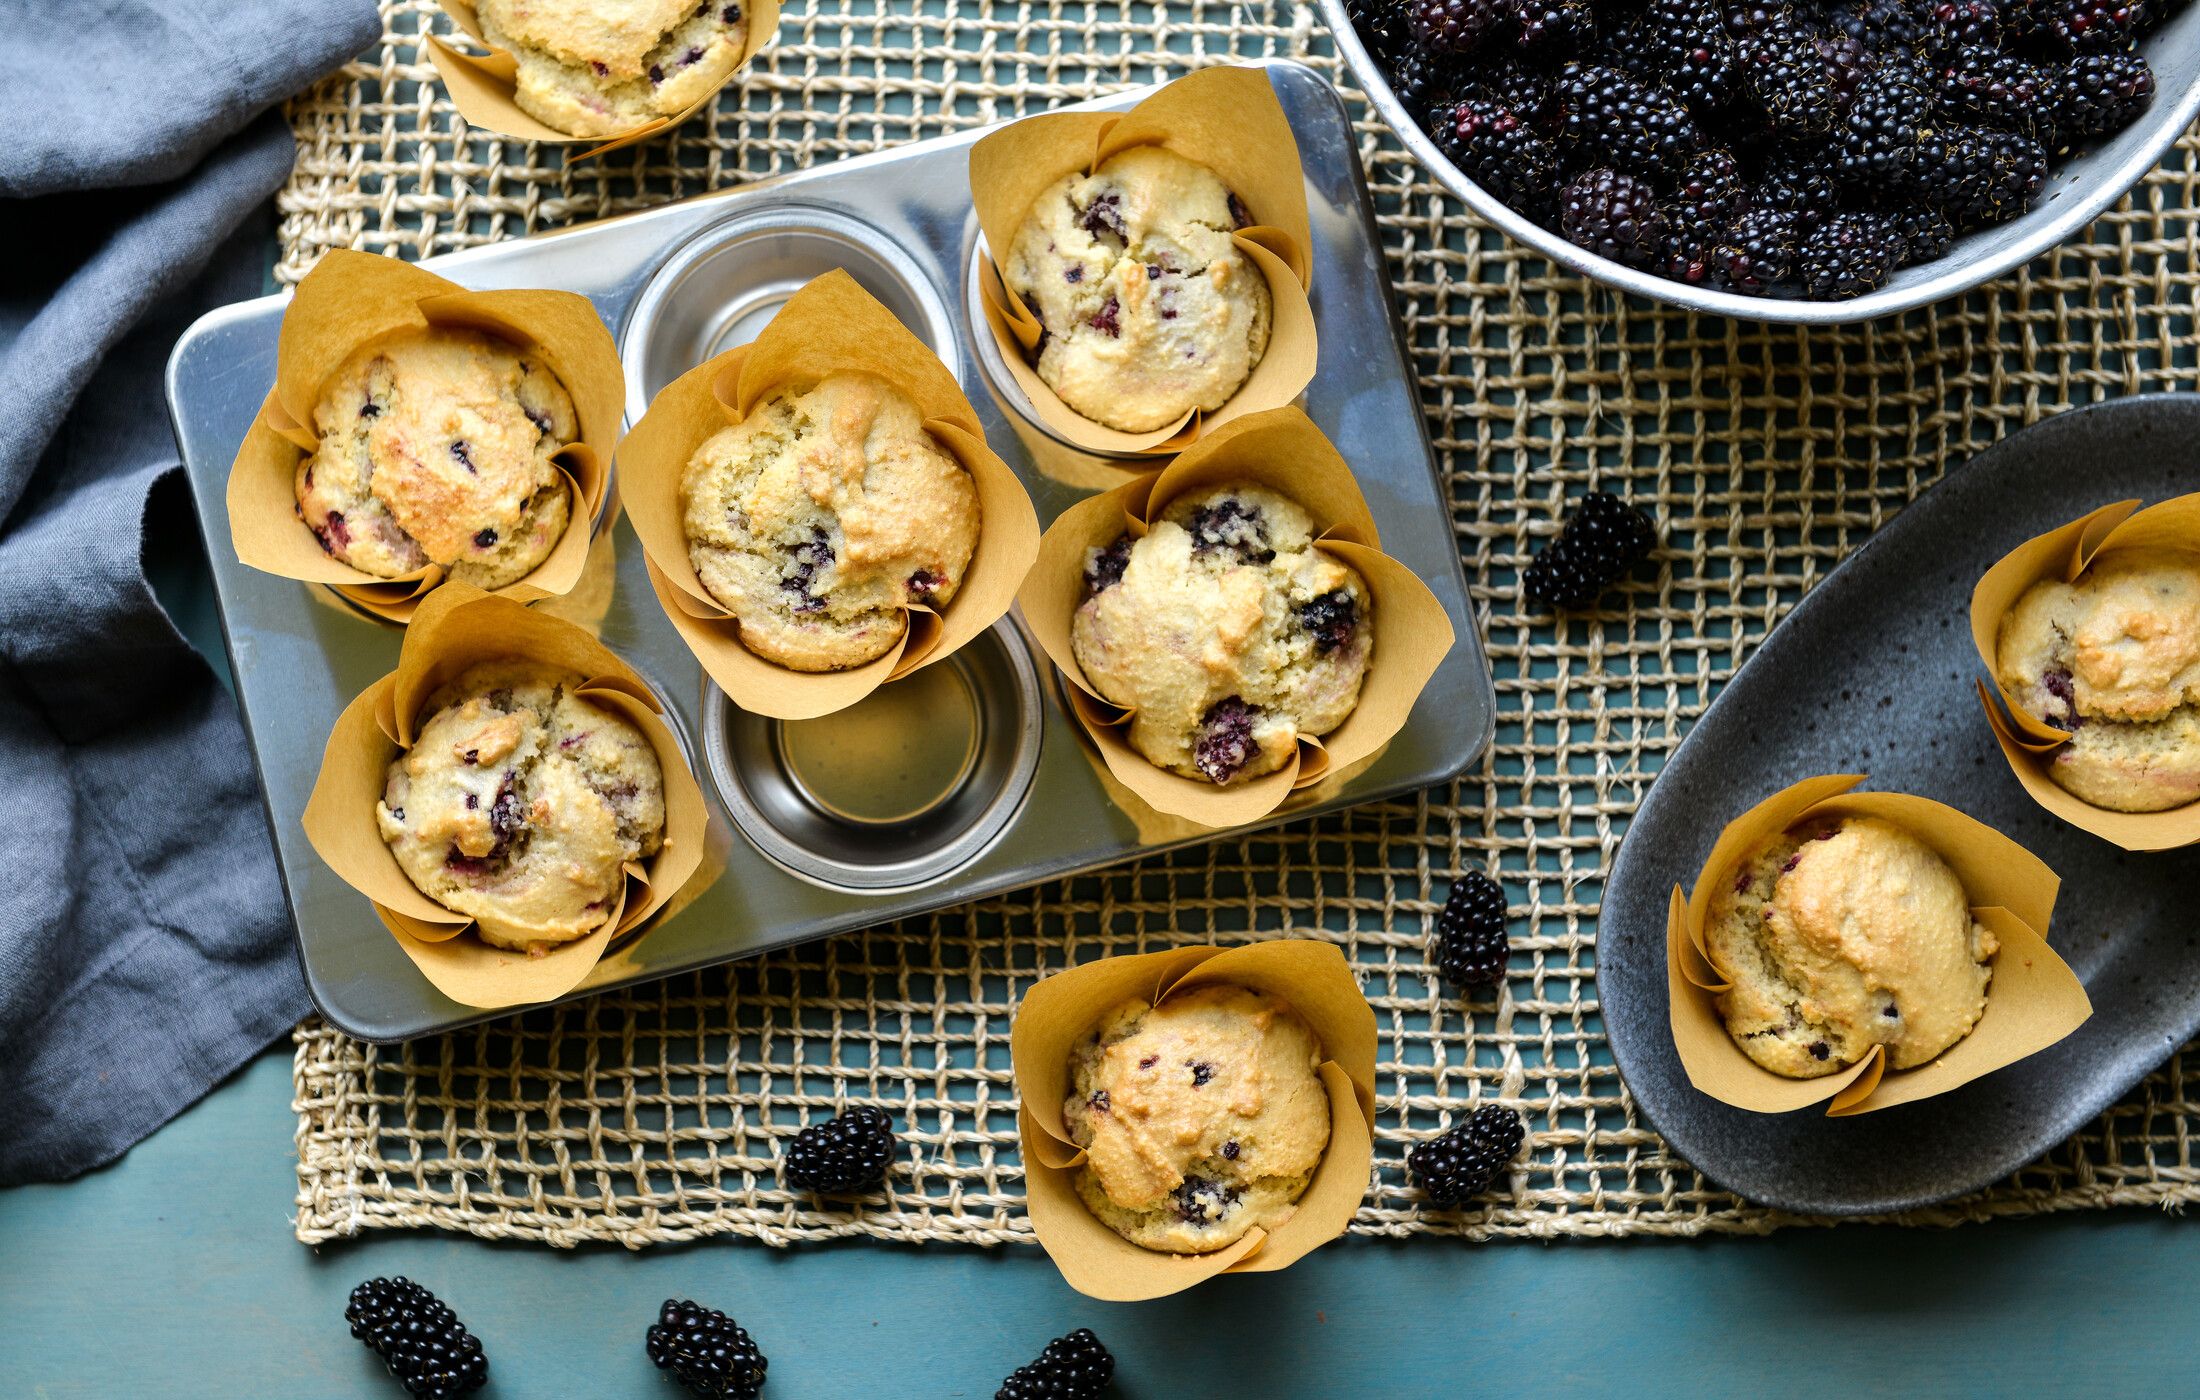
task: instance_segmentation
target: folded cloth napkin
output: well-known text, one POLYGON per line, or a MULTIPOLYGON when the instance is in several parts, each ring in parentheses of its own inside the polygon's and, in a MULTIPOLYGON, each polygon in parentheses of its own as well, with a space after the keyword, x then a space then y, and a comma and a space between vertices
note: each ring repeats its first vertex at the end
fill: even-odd
POLYGON ((0 0, 0 222, 14 235, 0 294, 0 779, 0 1184, 67 1177, 112 1159, 196 1099, 308 1010, 254 778, 233 701, 156 603, 142 568, 146 543, 196 536, 161 389, 165 359, 178 334, 208 308, 260 292, 269 243, 266 207, 293 165, 293 139, 272 105, 363 50, 380 32, 375 0, 0 0))

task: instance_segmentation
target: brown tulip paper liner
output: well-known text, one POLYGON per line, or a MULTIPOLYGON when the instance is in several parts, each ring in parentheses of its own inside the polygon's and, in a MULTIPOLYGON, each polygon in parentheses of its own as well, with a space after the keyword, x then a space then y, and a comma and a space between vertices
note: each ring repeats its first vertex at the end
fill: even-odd
POLYGON ((1219 1273, 1281 1270, 1345 1231, 1367 1188, 1371 1170, 1376 1040, 1375 1017, 1342 953, 1333 945, 1305 940, 1277 940, 1232 948, 1202 947, 1100 959, 1050 976, 1031 988, 1016 1011, 1012 1032, 1012 1073, 1020 1096, 1019 1131, 1033 1231, 1070 1285, 1087 1296, 1110 1301, 1141 1301, 1181 1291, 1219 1273), (1330 1103, 1331 1133, 1327 1148, 1293 1214, 1270 1232, 1258 1227, 1224 1249, 1194 1256, 1146 1250, 1117 1234, 1093 1215, 1077 1194, 1075 1178, 1087 1155, 1069 1137, 1060 1113, 1069 1087, 1068 1063, 1073 1048, 1114 1005, 1133 997, 1157 1004, 1172 993, 1210 985, 1239 985, 1282 998, 1309 1023, 1326 1058, 1318 1069, 1330 1103))
POLYGON ((455 581, 423 600, 403 641, 398 668, 362 692, 337 718, 302 824, 314 849, 342 879, 369 898, 405 953, 440 992, 465 1006, 498 1008, 550 1001, 573 989, 593 970, 609 944, 649 919, 689 882, 703 860, 708 816, 701 790, 647 683, 608 649, 576 625, 455 581), (647 863, 627 863, 625 884, 610 917, 593 933, 534 955, 494 946, 469 934, 475 922, 426 896, 406 876, 378 830, 375 813, 391 760, 414 743, 425 704, 436 689, 476 663, 507 658, 524 659, 589 677, 577 693, 627 719, 647 737, 661 767, 666 818, 662 847, 647 863))
POLYGON ((1996 830, 1931 799, 1890 792, 1851 792, 1863 775, 1827 775, 1804 780, 1762 801, 1723 829, 1689 896, 1673 888, 1667 942, 1671 1026, 1681 1061, 1695 1088, 1729 1105, 1759 1113, 1783 1113, 1828 1100, 1827 1117, 1856 1115, 1946 1092, 2052 1045, 2075 1030, 2091 1013, 2089 998, 2077 977, 2045 940, 2060 880, 2039 858, 1996 830), (1971 1032, 1932 1061, 1906 1070, 1892 1070, 1880 1045, 1848 1069, 1815 1079, 1794 1079, 1776 1074, 1752 1061, 1732 1039, 1714 1000, 1731 985, 1709 958, 1703 929, 1714 893, 1758 841, 1807 821, 1849 817, 1881 817, 1919 838, 1948 864, 1971 900, 1972 914, 1999 942, 1984 1011, 1971 1032))
POLYGON ((1011 469, 986 443, 974 409, 935 354, 843 270, 820 275, 789 299, 753 344, 723 353, 664 387, 620 447, 621 501, 646 554, 650 581, 669 619, 716 684, 744 711, 781 719, 806 719, 845 709, 884 684, 945 658, 1005 616, 1038 550, 1039 532, 1035 508, 1011 469), (978 539, 959 590, 941 611, 912 606, 905 637, 879 659, 843 671, 807 673, 781 666, 750 651, 739 638, 739 624, 706 590, 692 563, 683 521, 682 478, 699 445, 782 389, 806 388, 840 372, 861 372, 884 380, 916 404, 933 439, 971 474, 981 510, 978 539))
POLYGON ((523 602, 561 595, 573 588, 584 571, 596 519, 609 487, 609 468, 622 423, 625 383, 612 338, 587 297, 555 290, 472 291, 394 258, 333 249, 298 286, 279 331, 277 378, 233 463, 225 494, 232 541, 240 562, 272 574, 328 586, 358 607, 402 625, 447 575, 434 562, 392 579, 366 573, 328 555, 299 515, 294 480, 298 460, 319 448, 312 415, 328 379, 359 346, 391 332, 429 327, 483 331, 545 361, 575 404, 580 437, 555 455, 570 492, 569 526, 551 552, 533 571, 496 593, 523 602))
POLYGON ((1348 465, 1303 411, 1288 407, 1235 418, 1206 435, 1161 471, 1084 501, 1061 514, 1040 540, 1038 558, 1018 598, 1026 626, 1063 675, 1069 706, 1116 780, 1156 810, 1212 828, 1240 825, 1270 814, 1295 790, 1310 787, 1332 769, 1358 763, 1394 738, 1455 638, 1450 621, 1430 589, 1404 564, 1380 552, 1376 526, 1348 465), (1343 723, 1324 737, 1301 736, 1297 754, 1280 771, 1220 787, 1154 765, 1128 743, 1132 712, 1103 699, 1084 676, 1071 645, 1072 617, 1084 600, 1083 571, 1088 550, 1105 546, 1126 532, 1139 538, 1179 495, 1240 479, 1264 485, 1294 500, 1313 516, 1318 547, 1358 572, 1369 590, 1374 631, 1373 653, 1357 705, 1343 723))
POLYGON ((489 52, 484 56, 469 54, 435 35, 425 36, 426 51, 454 105, 470 125, 496 134, 547 144, 597 143, 569 158, 578 162, 637 143, 683 122, 708 105, 775 36, 780 17, 780 0, 740 0, 749 19, 742 52, 722 83, 674 116, 657 118, 612 137, 576 136, 548 125, 523 111, 516 102, 517 57, 486 39, 474 4, 467 0, 438 0, 440 6, 462 32, 489 52))
POLYGON ((2000 684, 1997 658, 2000 623, 2034 584, 2050 578, 2073 582, 2100 557, 2116 551, 2172 548, 2200 558, 2200 493, 2169 499, 2142 510, 2135 499, 2105 505, 2072 522, 2024 542, 1981 576, 1971 598, 1971 626, 1978 654, 1995 687, 1977 683, 1982 708, 2012 772, 2035 802, 2066 822, 2126 850, 2147 852, 2200 844, 2200 802, 2152 813, 2124 813, 2093 806, 2053 781, 2048 772, 2057 750, 2071 741, 2071 734, 2035 718, 2000 684))
POLYGON ((1302 168, 1295 138, 1265 73, 1251 68, 1217 66, 1174 81, 1126 112, 1055 112, 1027 118, 998 129, 972 146, 969 173, 974 205, 990 253, 979 274, 986 323, 1013 378, 1044 425, 1081 448, 1115 456, 1175 453, 1215 427, 1244 415, 1292 403, 1312 379, 1317 361, 1316 329, 1309 298, 1312 244, 1302 168), (997 261, 1006 255, 1036 197, 1064 176, 1089 173, 1123 150, 1142 145, 1159 145, 1214 171, 1255 220, 1233 235, 1234 244, 1257 266, 1269 285, 1273 307, 1269 342, 1259 363, 1233 396, 1213 412, 1190 412, 1173 424, 1150 432, 1129 433, 1095 422, 1066 405, 1028 363, 1043 330, 1035 312, 1006 285, 997 261))

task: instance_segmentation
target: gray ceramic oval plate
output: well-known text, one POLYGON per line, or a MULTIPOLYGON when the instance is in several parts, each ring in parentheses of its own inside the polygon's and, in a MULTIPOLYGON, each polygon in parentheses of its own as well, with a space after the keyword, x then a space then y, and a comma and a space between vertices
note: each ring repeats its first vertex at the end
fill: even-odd
POLYGON ((2200 849, 2153 855, 2129 854, 2053 818, 2028 800, 1993 743, 1972 688, 1980 669, 1966 619, 1976 577, 2016 544, 2111 500, 2155 500, 2200 489, 2200 396, 2162 395, 2120 400, 2051 418, 1990 448, 1919 498, 1803 601, 1729 683, 1665 766, 1627 831, 1604 896, 1596 974, 1605 1027, 1621 1074, 1646 1118, 1684 1158, 1720 1185, 1761 1204, 1813 1214, 1878 1213, 1930 1204, 1994 1182, 2053 1148, 2138 1082, 2200 1029, 2200 849), (1686 1079, 1669 1032, 1664 934, 1671 888, 1691 884, 1721 826, 1757 800, 1807 775, 1865 771, 1869 788, 1915 792, 1951 804, 2002 830, 2043 857, 2064 879, 2049 940, 2084 979, 2095 1013, 2076 1033, 2042 1053, 1928 1101, 1838 1120, 1815 1108, 1777 1116, 1746 1113, 1700 1094, 1686 1079))

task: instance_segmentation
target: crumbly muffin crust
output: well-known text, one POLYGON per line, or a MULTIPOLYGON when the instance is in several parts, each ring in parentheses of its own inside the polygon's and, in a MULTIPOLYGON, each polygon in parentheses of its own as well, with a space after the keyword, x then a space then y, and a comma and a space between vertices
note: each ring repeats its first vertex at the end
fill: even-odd
POLYGON ((2141 550, 2113 553, 2095 560, 2074 584, 2048 579, 2027 590, 1999 627, 1996 676, 2022 708, 2046 724, 2071 731, 2071 741, 2056 752, 2047 772, 2054 781, 2090 805, 2124 813, 2169 810, 2200 800, 2200 552, 2141 550))
POLYGON ((394 578, 436 562, 453 577, 486 589, 505 587, 530 573, 552 552, 570 522, 571 491, 554 455, 578 437, 577 417, 568 392, 540 359, 477 331, 429 328, 402 330, 361 345, 329 378, 313 414, 319 449, 299 462, 294 480, 299 515, 329 555, 375 577, 394 578))
POLYGON ((1776 1073, 1802 1079, 1834 1073, 1861 1059, 1875 1045, 1887 1045, 1892 1068, 1909 1068, 1929 1061, 1969 1033, 1983 1012, 1997 940, 1971 917, 1966 891, 1939 856, 1900 827, 1874 817, 1849 819, 1774 835, 1745 857, 1729 886, 1716 892, 1704 928, 1710 960, 1733 985, 1718 1001, 1730 1034, 1753 1060, 1776 1073))
POLYGON ((1148 761, 1182 775, 1221 784, 1273 772, 1287 764, 1301 734, 1319 736, 1339 726, 1355 707, 1372 652, 1371 599, 1358 572, 1314 547, 1312 520, 1298 504, 1267 488, 1240 481, 1175 499, 1143 539, 1122 538, 1087 557, 1087 595, 1072 621, 1071 649, 1090 683, 1105 699, 1136 712, 1127 739, 1148 761))
POLYGON ((707 591, 739 621, 741 642, 761 656, 795 670, 815 672, 847 669, 882 656, 904 635, 908 607, 942 608, 956 596, 981 529, 977 489, 968 472, 930 436, 915 405, 884 381, 862 374, 837 374, 806 390, 783 392, 759 404, 742 423, 723 429, 697 449, 683 477, 683 520, 692 562, 707 591))
POLYGON ((1219 409, 1242 386, 1267 350, 1272 314, 1271 293, 1263 273, 1232 243, 1231 232, 1249 221, 1234 196, 1214 173, 1164 148, 1143 145, 1121 152, 1088 175, 1067 176, 1036 198, 1002 267, 1005 278, 1046 330, 1035 361, 1038 374, 1073 411, 1127 433, 1164 428, 1190 411, 1219 409))
POLYGON ((415 745, 391 764, 376 817, 381 835, 414 885, 443 906, 475 918, 481 938, 500 947, 536 949, 581 938, 609 919, 628 862, 645 859, 661 849, 665 816, 661 767, 646 737, 623 717, 574 692, 584 678, 526 661, 496 661, 470 667, 430 697, 415 745))
POLYGON ((747 37, 748 0, 478 0, 477 13, 488 41, 516 56, 515 100, 522 112, 575 137, 609 137, 684 110, 720 86, 738 63, 747 37))
POLYGON ((1272 1229, 1290 1216, 1320 1161, 1330 1134, 1329 1102, 1319 1075, 1320 1049, 1312 1030, 1287 1004, 1274 997, 1238 986, 1211 986, 1170 997, 1157 1006, 1134 1000, 1113 1008, 1071 1054, 1072 1092, 1063 1109, 1068 1130, 1089 1157, 1076 1178, 1080 1197, 1108 1227, 1144 1248, 1173 1253, 1202 1253, 1225 1247, 1256 1226, 1272 1229))

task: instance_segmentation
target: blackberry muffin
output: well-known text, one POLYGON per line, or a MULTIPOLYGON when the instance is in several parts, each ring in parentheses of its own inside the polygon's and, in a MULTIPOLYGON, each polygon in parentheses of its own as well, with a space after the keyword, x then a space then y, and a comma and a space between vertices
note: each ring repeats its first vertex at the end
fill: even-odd
POLYGON ((400 331, 363 344, 330 376, 313 413, 319 448, 299 462, 294 482, 298 514, 330 556, 375 577, 397 578, 434 562, 454 577, 488 590, 507 586, 530 573, 550 554, 568 527, 572 493, 554 455, 578 437, 577 415, 568 393, 542 361, 478 331, 429 328, 400 331))
POLYGON ((1157 1006, 1133 1000, 1114 1007, 1071 1054, 1072 1093, 1063 1110, 1070 1136, 1089 1155, 1076 1180, 1079 1195, 1100 1220, 1136 1245, 1167 1253, 1202 1253, 1225 1247, 1256 1226, 1271 1229, 1290 1217, 1322 1157, 1330 1136, 1329 1099, 1318 1074, 1320 1047, 1308 1024, 1282 1000, 1238 986, 1211 986, 1169 997, 1157 1006))
POLYGON ((574 693, 584 677, 517 660, 481 663, 466 670, 431 696, 416 743, 391 764, 377 812, 379 831, 407 876, 422 892, 451 910, 475 918, 482 939, 499 947, 536 951, 588 935, 610 917, 629 861, 644 860, 660 850, 665 818, 662 771, 647 738, 623 717, 574 693))
POLYGON ((942 608, 956 595, 981 528, 976 486, 965 469, 926 432, 918 407, 881 379, 853 373, 832 375, 810 389, 779 393, 700 445, 684 472, 683 519, 692 562, 706 590, 738 620, 743 645, 769 661, 803 672, 836 671, 860 665, 886 653, 906 632, 908 607, 942 608))
POLYGON ((2056 751, 2046 771, 2056 783, 2092 806, 2120 812, 2158 812, 2200 801, 2200 554, 2159 549, 2112 553, 2089 566, 2075 583, 2042 580, 2026 592, 1999 626, 1996 676, 2017 703, 2038 720, 2071 733, 2070 742, 2056 751))
POLYGON ((1891 1068, 1904 1069, 1926 1063, 1969 1034, 1983 1012, 1997 940, 1971 917, 1968 897, 1953 871, 1927 846, 1892 823, 1874 818, 1851 818, 1771 836, 1743 859, 1730 886, 1715 894, 1704 928, 1710 960, 1733 986, 1717 1000, 1729 1032, 1751 1060, 1784 1077, 1811 1078, 1836 1072, 1860 1060, 1875 1045, 1886 1045, 1891 1068))
POLYGON ((1325 735, 1344 721, 1357 702, 1373 645, 1370 596, 1358 572, 1314 547, 1312 520, 1298 504, 1267 488, 1240 482, 1180 497, 1134 542, 1128 535, 1088 554, 1085 599, 1071 622, 1071 650, 1089 682, 1107 700, 1134 712, 1127 741, 1151 763, 1187 777, 1224 784, 1277 771, 1290 760, 1300 735, 1325 735))
POLYGON ((736 0, 478 0, 477 14, 486 40, 516 56, 515 99, 521 110, 559 131, 582 137, 609 137, 683 111, 718 88, 740 61, 747 35, 747 9, 736 0))
POLYGON ((1242 386, 1268 347, 1272 309, 1270 289, 1260 269, 1235 246, 1231 231, 1248 223, 1242 206, 1213 172, 1162 147, 1138 146, 1119 153, 1090 174, 1067 176, 1037 197, 1016 236, 1002 274, 1044 326, 1035 364, 1039 376, 1076 413, 1124 432, 1143 432, 1166 427, 1190 411, 1219 409, 1242 386))

